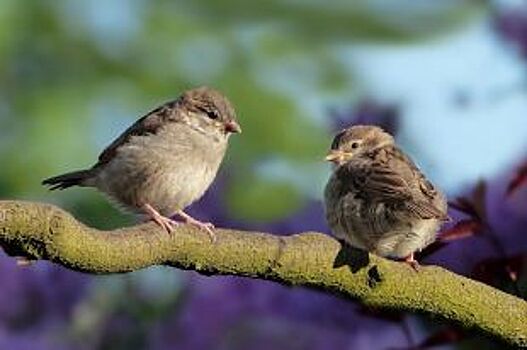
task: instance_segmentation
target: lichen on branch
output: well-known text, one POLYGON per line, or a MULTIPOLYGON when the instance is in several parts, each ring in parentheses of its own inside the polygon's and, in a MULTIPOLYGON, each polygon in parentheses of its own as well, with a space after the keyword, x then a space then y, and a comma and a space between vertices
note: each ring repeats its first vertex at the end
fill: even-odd
POLYGON ((10 255, 50 261, 73 270, 94 274, 124 273, 156 265, 166 265, 210 275, 233 275, 270 280, 287 285, 304 286, 335 294, 371 307, 390 310, 400 310, 423 313, 450 321, 468 329, 474 329, 514 346, 527 347, 527 302, 486 285, 455 274, 439 267, 431 266, 423 267, 417 272, 405 264, 384 259, 355 250, 342 249, 338 242, 324 234, 309 232, 287 236, 277 236, 265 233, 218 229, 216 242, 212 243, 208 235, 197 228, 181 225, 170 235, 154 224, 146 224, 109 231, 102 231, 85 226, 68 213, 54 206, 40 203, 16 201, 0 201, 0 246, 10 255))

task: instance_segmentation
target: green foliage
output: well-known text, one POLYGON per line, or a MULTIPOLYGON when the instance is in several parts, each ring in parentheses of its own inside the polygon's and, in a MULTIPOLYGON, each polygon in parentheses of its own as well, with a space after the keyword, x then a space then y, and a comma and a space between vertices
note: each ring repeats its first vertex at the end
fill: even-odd
POLYGON ((122 224, 123 218, 110 211, 101 196, 77 191, 48 194, 39 185, 42 178, 64 171, 89 166, 103 146, 140 115, 161 102, 174 98, 184 89, 203 84, 214 86, 225 92, 236 104, 244 132, 234 140, 228 159, 229 174, 232 178, 228 201, 234 216, 265 220, 286 216, 301 205, 305 195, 290 181, 263 176, 257 172, 259 162, 271 158, 308 165, 318 162, 327 145, 328 127, 314 118, 319 111, 305 105, 305 90, 312 95, 354 94, 346 89, 357 85, 348 69, 344 69, 337 47, 355 42, 411 42, 446 33, 461 24, 482 6, 470 1, 445 2, 441 5, 416 6, 402 0, 383 6, 371 1, 337 1, 331 4, 320 1, 279 1, 249 2, 240 0, 160 1, 153 2, 128 0, 100 2, 10 1, 2 2, 0 16, 0 197, 44 198, 63 202, 88 221, 106 227, 122 224))
POLYGON ((229 206, 239 219, 253 221, 266 221, 283 217, 295 209, 298 209, 301 202, 299 193, 292 187, 286 183, 280 182, 263 181, 260 179, 250 178, 246 178, 241 181, 243 182, 232 188, 229 194, 229 206))

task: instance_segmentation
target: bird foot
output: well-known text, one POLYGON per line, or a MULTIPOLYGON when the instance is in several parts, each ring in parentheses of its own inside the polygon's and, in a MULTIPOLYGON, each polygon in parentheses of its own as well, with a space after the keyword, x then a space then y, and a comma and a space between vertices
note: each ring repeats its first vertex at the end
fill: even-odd
POLYGON ((214 243, 216 242, 217 238, 214 231, 215 228, 213 224, 209 222, 202 222, 198 220, 187 214, 181 210, 176 213, 184 220, 185 224, 186 223, 197 227, 207 232, 213 244, 214 243))
POLYGON ((417 273, 419 270, 420 266, 417 260, 415 260, 414 255, 413 253, 412 253, 404 259, 404 262, 414 269, 417 273))
POLYGON ((149 217, 149 218, 160 226, 170 234, 174 231, 174 227, 178 225, 176 221, 162 215, 156 210, 151 206, 148 204, 144 204, 143 208, 145 212, 149 217))

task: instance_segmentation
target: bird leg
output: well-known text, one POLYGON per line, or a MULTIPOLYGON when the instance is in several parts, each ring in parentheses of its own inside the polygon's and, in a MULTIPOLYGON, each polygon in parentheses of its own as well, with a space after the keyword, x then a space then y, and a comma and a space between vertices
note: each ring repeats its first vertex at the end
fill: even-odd
POLYGON ((417 260, 415 260, 414 255, 414 253, 411 253, 410 255, 405 258, 404 257, 404 262, 410 265, 416 272, 419 271, 419 266, 420 266, 417 260))
POLYGON ((195 226, 201 229, 206 231, 210 237, 213 243, 216 241, 216 236, 214 232, 214 226, 213 224, 209 222, 205 223, 198 220, 187 214, 184 211, 180 210, 175 213, 183 219, 185 223, 195 226))
POLYGON ((164 229, 170 234, 174 229, 174 225, 175 227, 178 223, 177 222, 169 218, 162 215, 150 205, 148 204, 144 204, 142 208, 149 217, 152 220, 164 229))

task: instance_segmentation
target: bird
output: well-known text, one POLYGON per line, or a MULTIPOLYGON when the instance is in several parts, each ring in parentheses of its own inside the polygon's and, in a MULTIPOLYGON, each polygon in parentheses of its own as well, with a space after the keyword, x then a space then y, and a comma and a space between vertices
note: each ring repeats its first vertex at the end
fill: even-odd
POLYGON ((325 160, 333 163, 332 173, 324 190, 324 199, 326 219, 331 230, 336 238, 353 247, 385 257, 403 260, 417 270, 419 265, 413 255, 435 241, 437 231, 444 222, 448 220, 446 196, 430 182, 410 158, 396 144, 393 136, 376 126, 368 125, 355 125, 340 131, 334 138, 325 160))
POLYGON ((137 215, 143 219, 151 219, 170 234, 179 223, 172 218, 179 216, 184 222, 202 228, 215 242, 214 224, 202 222, 185 213, 184 209, 202 196, 214 180, 227 149, 230 135, 241 132, 234 108, 230 101, 217 90, 204 86, 185 91, 177 98, 161 105, 139 119, 119 136, 100 154, 96 163, 88 169, 71 172, 46 179, 41 183, 53 190, 61 190, 76 186, 97 188, 122 210, 137 215))

